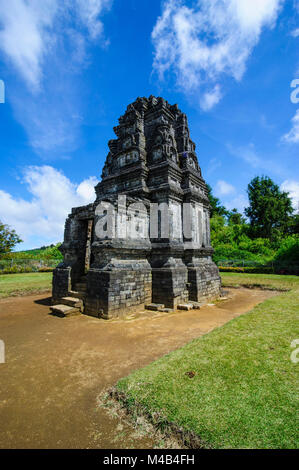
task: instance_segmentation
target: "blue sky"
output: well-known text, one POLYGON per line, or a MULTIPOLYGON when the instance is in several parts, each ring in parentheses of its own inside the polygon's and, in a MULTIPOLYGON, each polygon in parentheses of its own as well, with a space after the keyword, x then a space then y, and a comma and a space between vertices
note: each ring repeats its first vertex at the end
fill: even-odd
POLYGON ((14 227, 25 242, 17 248, 32 248, 62 240, 64 220, 72 207, 94 201, 93 187, 99 179, 108 150, 107 141, 114 137, 113 128, 128 104, 140 96, 161 95, 172 104, 176 103, 188 116, 192 139, 196 142, 198 157, 204 176, 222 202, 230 208, 236 207, 241 210, 246 206, 246 187, 252 177, 264 174, 270 176, 284 189, 290 191, 296 208, 299 202, 299 104, 291 101, 291 82, 299 78, 299 0, 293 0, 141 0, 9 0, 0 0, 0 78, 5 84, 5 103, 0 105, 1 132, 0 147, 0 220, 14 227))

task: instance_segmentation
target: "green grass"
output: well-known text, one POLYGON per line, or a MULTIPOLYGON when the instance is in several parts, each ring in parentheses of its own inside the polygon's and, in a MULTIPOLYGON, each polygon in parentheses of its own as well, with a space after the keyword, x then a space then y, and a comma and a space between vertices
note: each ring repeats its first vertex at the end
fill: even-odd
POLYGON ((121 380, 117 385, 118 390, 125 393, 127 406, 134 412, 137 408, 152 416, 162 415, 162 422, 172 423, 198 436, 206 447, 223 448, 299 448, 298 421, 296 417, 298 409, 298 364, 291 363, 290 357, 292 350, 290 346, 292 340, 299 338, 299 278, 279 276, 259 275, 230 275, 223 275, 225 285, 236 285, 244 283, 244 277, 249 284, 256 284, 257 280, 274 288, 292 287, 292 291, 271 298, 256 307, 250 312, 235 319, 218 329, 163 357, 159 360, 121 380), (195 371, 195 376, 191 379, 185 374, 189 371, 195 371))
POLYGON ((260 287, 277 290, 289 290, 294 288, 298 288, 299 284, 299 277, 291 275, 260 274, 232 273, 221 273, 223 287, 239 287, 243 286, 248 287, 260 287))
POLYGON ((27 273, 25 274, 18 274, 0 275, 0 298, 11 296, 22 295, 34 293, 44 292, 51 289, 52 277, 53 273, 27 273))

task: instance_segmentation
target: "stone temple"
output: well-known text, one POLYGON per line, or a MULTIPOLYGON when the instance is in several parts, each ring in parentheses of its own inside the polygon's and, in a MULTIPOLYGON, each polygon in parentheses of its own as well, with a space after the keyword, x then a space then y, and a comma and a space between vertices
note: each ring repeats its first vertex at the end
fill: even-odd
POLYGON ((95 187, 96 199, 93 204, 73 209, 66 222, 64 240, 61 249, 65 260, 54 270, 53 283, 53 302, 66 310, 79 306, 85 314, 107 319, 122 315, 147 304, 159 304, 171 309, 190 302, 202 302, 220 295, 221 285, 218 269, 211 259, 213 252, 210 241, 210 209, 207 188, 199 166, 194 143, 191 139, 186 115, 175 105, 171 105, 161 97, 150 96, 149 98, 139 98, 127 107, 125 114, 119 118, 119 124, 114 130, 117 138, 108 142, 109 152, 103 169, 101 182, 95 187), (184 213, 190 227, 184 230, 184 213), (168 215, 164 210, 168 206, 168 215))

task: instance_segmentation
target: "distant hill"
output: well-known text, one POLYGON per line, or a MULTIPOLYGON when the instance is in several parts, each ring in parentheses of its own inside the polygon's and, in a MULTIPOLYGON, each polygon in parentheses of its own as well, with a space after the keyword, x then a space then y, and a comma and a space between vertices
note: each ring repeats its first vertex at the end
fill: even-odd
POLYGON ((52 244, 48 246, 41 246, 43 247, 27 250, 17 251, 13 253, 22 254, 37 255, 38 255, 44 254, 45 251, 49 249, 55 248, 57 245, 57 248, 60 244, 60 243, 56 245, 54 244, 52 244))
POLYGON ((62 244, 60 243, 54 244, 47 246, 43 246, 39 248, 28 250, 19 251, 7 253, 1 256, 2 259, 12 259, 16 258, 21 259, 63 259, 62 255, 58 248, 62 244))

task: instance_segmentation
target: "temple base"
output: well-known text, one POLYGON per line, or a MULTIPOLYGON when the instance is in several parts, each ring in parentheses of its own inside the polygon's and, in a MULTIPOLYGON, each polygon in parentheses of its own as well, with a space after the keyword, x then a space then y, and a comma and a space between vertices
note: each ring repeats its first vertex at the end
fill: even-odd
POLYGON ((188 267, 188 281, 189 301, 202 302, 206 300, 216 298, 220 295, 221 289, 221 280, 218 269, 215 263, 208 259, 200 259, 200 266, 192 267, 188 267))
POLYGON ((87 291, 84 312, 85 314, 99 318, 109 319, 125 315, 137 307, 151 302, 152 294, 151 285, 152 287, 152 277, 150 269, 134 270, 117 270, 111 271, 92 269, 88 272, 87 281, 87 291))

